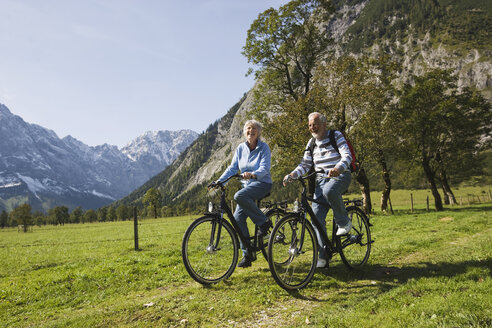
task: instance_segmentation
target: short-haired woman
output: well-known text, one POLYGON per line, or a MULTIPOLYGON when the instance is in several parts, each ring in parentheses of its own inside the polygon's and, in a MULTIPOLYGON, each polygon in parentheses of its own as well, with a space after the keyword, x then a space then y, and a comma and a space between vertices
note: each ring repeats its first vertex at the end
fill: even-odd
MULTIPOLYGON (((235 152, 231 163, 218 180, 216 182, 220 182, 241 171, 243 179, 242 182, 243 188, 236 193, 234 197, 237 204, 234 217, 244 236, 249 237, 249 233, 246 221, 248 216, 259 228, 259 235, 264 236, 272 225, 270 221, 258 207, 256 201, 266 196, 271 191, 272 185, 272 181, 270 173, 271 161, 271 152, 269 146, 264 142, 260 140, 262 127, 260 123, 254 120, 248 120, 245 124, 243 130, 246 141, 238 146, 235 152)), ((239 262, 238 267, 249 267, 254 259, 252 256, 241 242, 241 248, 243 252, 243 259, 239 262)))

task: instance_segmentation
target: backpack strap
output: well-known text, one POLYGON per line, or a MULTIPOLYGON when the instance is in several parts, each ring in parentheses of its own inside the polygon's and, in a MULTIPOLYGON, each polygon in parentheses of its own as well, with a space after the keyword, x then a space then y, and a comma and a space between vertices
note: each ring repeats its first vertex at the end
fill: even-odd
POLYGON ((314 149, 316 146, 315 139, 313 136, 308 143, 307 147, 304 152, 309 151, 310 155, 312 159, 312 165, 311 169, 315 168, 314 167, 314 157, 313 155, 314 149))
POLYGON ((335 130, 330 130, 329 133, 329 138, 331 146, 340 154, 338 146, 335 139, 335 130))
POLYGON ((313 153, 314 149, 316 146, 315 138, 313 137, 312 137, 309 142, 308 144, 308 148, 305 150, 310 152, 311 158, 313 158, 313 153))

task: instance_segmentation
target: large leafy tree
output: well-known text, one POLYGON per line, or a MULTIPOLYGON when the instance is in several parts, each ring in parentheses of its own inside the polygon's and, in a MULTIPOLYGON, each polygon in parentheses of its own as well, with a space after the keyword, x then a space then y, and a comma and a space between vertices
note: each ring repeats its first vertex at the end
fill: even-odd
MULTIPOLYGON (((476 160, 477 147, 481 144, 480 139, 482 135, 490 134, 490 107, 484 99, 478 94, 465 89, 463 93, 459 91, 456 84, 457 78, 449 71, 438 69, 434 69, 421 76, 414 77, 414 83, 404 85, 399 105, 399 113, 402 123, 400 132, 409 155, 422 166, 434 197, 435 206, 436 210, 443 210, 442 200, 438 191, 438 178, 447 180, 447 173, 460 171, 469 171, 470 167, 477 166, 480 162, 476 160)), ((445 190, 449 197, 451 190, 448 183, 444 182, 447 186, 445 190)))
POLYGON ((398 134, 395 128, 398 124, 395 107, 392 101, 395 93, 395 88, 392 82, 399 65, 393 61, 387 55, 381 54, 379 56, 365 59, 362 62, 364 67, 363 86, 359 94, 363 100, 353 100, 359 109, 356 120, 353 127, 352 134, 358 155, 361 161, 361 167, 364 168, 365 164, 374 163, 378 166, 384 185, 383 191, 381 195, 381 210, 386 212, 392 186, 391 179, 391 160, 398 152, 398 134))
POLYGON ((68 209, 68 207, 64 206, 57 206, 51 209, 50 208, 49 214, 53 223, 57 225, 59 224, 62 225, 69 222, 69 217, 70 217, 68 209))
POLYGON ((70 219, 72 223, 77 223, 82 222, 84 213, 81 207, 79 206, 75 208, 74 209, 70 215, 70 219))
POLYGON ((309 93, 313 71, 318 62, 324 56, 331 41, 323 27, 328 15, 332 12, 331 2, 324 0, 293 0, 278 9, 271 8, 259 14, 258 18, 253 22, 247 33, 247 38, 243 53, 256 68, 251 70, 255 72, 256 77, 263 85, 267 85, 274 90, 295 100, 309 93))
POLYGON ((4 210, 3 209, 0 215, 0 228, 3 228, 8 226, 8 215, 6 211, 4 210))
POLYGON ((88 209, 84 214, 83 218, 83 222, 90 222, 88 223, 96 222, 97 220, 97 214, 95 210, 91 209, 88 209))
POLYGON ((107 211, 107 219, 110 221, 116 221, 117 219, 116 211, 114 207, 112 206, 110 206, 107 211))
POLYGON ((255 114, 265 123, 265 131, 271 143, 272 148, 277 147, 280 152, 272 164, 274 178, 279 178, 301 158, 305 143, 309 137, 307 126, 307 115, 313 110, 308 105, 306 98, 311 90, 314 71, 316 66, 322 58, 326 56, 331 40, 326 32, 324 25, 332 10, 330 1, 318 1, 296 0, 288 3, 278 9, 271 8, 261 13, 248 30, 246 43, 243 53, 254 66, 250 71, 255 73, 258 83, 255 89, 255 114))
POLYGON ((31 211, 31 206, 28 204, 23 204, 14 209, 10 214, 11 218, 17 222, 17 224, 22 225, 23 227, 23 231, 27 233, 29 226, 33 224, 32 220, 33 222, 31 211))
POLYGON ((121 205, 119 205, 116 209, 116 215, 119 221, 122 221, 130 219, 132 214, 130 213, 132 212, 131 210, 132 208, 123 204, 121 205))
POLYGON ((153 208, 154 216, 154 218, 157 218, 157 214, 158 208, 159 210, 162 205, 162 196, 159 190, 155 188, 150 188, 145 194, 143 198, 143 203, 147 204, 153 208))

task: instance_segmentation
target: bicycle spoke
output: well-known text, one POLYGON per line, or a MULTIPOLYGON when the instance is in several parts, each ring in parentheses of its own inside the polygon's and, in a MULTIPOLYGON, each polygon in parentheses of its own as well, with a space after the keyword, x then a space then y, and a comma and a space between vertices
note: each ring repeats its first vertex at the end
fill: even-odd
POLYGON ((315 270, 317 255, 317 243, 314 231, 310 224, 306 225, 304 236, 302 253, 298 250, 301 242, 298 237, 303 227, 296 214, 290 214, 283 218, 274 228, 269 243, 269 264, 272 275, 278 284, 283 288, 287 290, 293 290, 302 288, 306 286, 312 278, 315 270))
POLYGON ((217 282, 230 276, 234 270, 238 257, 238 243, 233 229, 230 224, 224 221, 220 223, 223 226, 219 229, 213 229, 214 225, 218 225, 214 216, 206 217, 195 220, 189 227, 183 239, 182 250, 183 261, 186 268, 191 277, 202 284, 208 284, 217 282), (216 247, 212 246, 217 242, 219 243, 216 247), (217 237, 220 230, 220 239, 217 237))
POLYGON ((353 228, 351 230, 347 235, 337 237, 337 245, 343 262, 350 268, 355 268, 360 267, 366 263, 369 257, 371 248, 369 224, 365 215, 358 207, 353 206, 346 208, 352 221, 353 228))

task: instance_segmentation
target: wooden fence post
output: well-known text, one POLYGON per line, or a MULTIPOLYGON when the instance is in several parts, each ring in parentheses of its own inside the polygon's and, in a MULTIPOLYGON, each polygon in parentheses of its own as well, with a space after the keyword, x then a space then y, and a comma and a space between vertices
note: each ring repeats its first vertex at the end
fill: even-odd
POLYGON ((133 207, 134 225, 134 240, 135 250, 137 251, 139 250, 138 233, 138 223, 137 214, 137 210, 136 206, 133 207))
POLYGON ((413 213, 414 212, 413 197, 413 193, 411 193, 411 212, 413 213))
POLYGON ((426 204, 427 212, 431 211, 430 210, 429 205, 429 196, 427 196, 426 200, 426 204))

